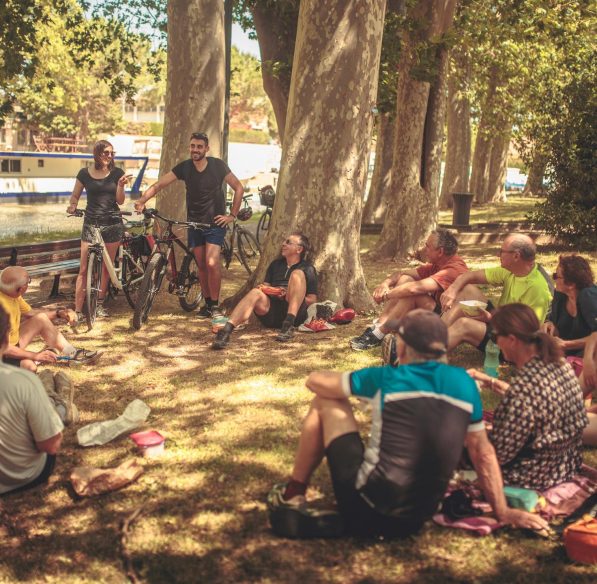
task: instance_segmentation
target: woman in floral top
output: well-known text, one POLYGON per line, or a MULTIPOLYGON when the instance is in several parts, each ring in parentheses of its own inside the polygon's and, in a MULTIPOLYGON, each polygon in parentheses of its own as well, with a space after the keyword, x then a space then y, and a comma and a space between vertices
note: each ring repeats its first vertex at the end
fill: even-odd
POLYGON ((582 462, 582 433, 587 421, 580 385, 570 365, 564 360, 562 350, 554 338, 539 330, 540 324, 533 310, 523 304, 514 303, 497 308, 491 319, 492 335, 507 360, 515 364, 517 371, 510 384, 490 378, 483 373, 471 371, 472 376, 504 396, 496 409, 490 436, 500 462, 505 484, 543 490, 571 479, 580 469, 582 462))

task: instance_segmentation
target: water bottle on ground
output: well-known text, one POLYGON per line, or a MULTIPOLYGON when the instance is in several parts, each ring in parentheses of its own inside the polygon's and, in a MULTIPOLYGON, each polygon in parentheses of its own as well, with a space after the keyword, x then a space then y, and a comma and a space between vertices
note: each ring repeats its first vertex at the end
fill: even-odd
POLYGON ((498 373, 500 349, 493 341, 489 340, 487 343, 485 350, 484 369, 485 373, 490 376, 498 378, 498 373))

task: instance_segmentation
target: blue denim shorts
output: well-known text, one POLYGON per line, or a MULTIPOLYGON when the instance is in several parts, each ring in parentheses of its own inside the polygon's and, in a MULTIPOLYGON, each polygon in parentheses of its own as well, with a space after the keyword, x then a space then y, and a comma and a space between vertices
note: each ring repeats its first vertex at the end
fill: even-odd
POLYGON ((191 248, 204 246, 207 243, 221 246, 224 240, 226 229, 218 226, 214 226, 209 229, 204 230, 192 228, 188 229, 188 247, 191 248))

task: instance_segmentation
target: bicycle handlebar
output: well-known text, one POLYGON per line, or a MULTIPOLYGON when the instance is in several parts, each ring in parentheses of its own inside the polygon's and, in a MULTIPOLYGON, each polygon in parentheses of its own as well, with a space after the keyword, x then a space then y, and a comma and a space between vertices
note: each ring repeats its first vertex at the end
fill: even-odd
POLYGON ((154 217, 156 217, 170 224, 182 226, 191 227, 198 229, 211 229, 212 225, 210 224, 190 221, 182 221, 170 219, 163 216, 155 209, 143 209, 143 215, 148 219, 154 217))

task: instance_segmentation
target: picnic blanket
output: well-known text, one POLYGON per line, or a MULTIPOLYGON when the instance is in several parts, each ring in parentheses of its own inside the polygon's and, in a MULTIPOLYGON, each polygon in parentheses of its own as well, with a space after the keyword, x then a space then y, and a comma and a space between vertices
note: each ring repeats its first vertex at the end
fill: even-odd
MULTIPOLYGON (((560 520, 568 517, 575 513, 579 508, 589 501, 597 498, 597 470, 584 464, 580 472, 569 481, 557 485, 539 493, 544 500, 537 512, 548 521, 560 520)), ((433 515, 433 521, 441 526, 468 530, 480 535, 489 535, 504 525, 491 515, 491 506, 484 500, 479 484, 473 479, 471 471, 467 471, 466 475, 457 473, 455 478, 450 484, 445 496, 444 501, 456 491, 464 491, 470 498, 471 511, 469 516, 451 519, 444 511, 433 515)))

